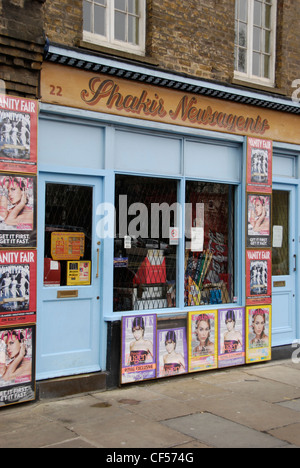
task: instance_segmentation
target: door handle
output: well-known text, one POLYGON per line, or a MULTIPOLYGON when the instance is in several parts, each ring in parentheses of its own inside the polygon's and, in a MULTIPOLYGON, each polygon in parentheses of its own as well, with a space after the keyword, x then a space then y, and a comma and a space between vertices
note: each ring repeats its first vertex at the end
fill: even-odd
POLYGON ((298 271, 297 270, 297 256, 298 255, 294 254, 295 265, 294 266, 294 272, 298 271))
POLYGON ((96 278, 99 278, 100 264, 100 250, 98 247, 97 252, 97 271, 96 278))

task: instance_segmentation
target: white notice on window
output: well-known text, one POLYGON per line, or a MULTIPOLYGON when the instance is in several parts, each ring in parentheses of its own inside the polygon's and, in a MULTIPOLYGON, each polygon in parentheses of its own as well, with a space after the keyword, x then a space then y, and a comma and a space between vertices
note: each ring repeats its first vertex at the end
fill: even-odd
POLYGON ((191 251, 194 252, 201 252, 203 251, 204 239, 204 229, 201 227, 192 227, 191 230, 191 251))
POLYGON ((283 239, 283 226, 273 226, 273 248, 280 248, 282 247, 283 239))

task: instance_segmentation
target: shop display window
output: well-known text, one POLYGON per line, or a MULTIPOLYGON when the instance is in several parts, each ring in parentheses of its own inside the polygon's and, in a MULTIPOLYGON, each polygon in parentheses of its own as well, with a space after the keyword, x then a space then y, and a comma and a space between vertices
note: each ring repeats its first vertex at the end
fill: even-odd
POLYGON ((186 219, 185 282, 185 306, 199 306, 230 303, 234 302, 234 208, 235 188, 229 185, 213 183, 189 181, 186 185, 186 216, 190 219, 186 219))
POLYGON ((65 184, 59 184, 47 183, 46 188, 45 232, 44 273, 44 286, 51 286, 89 285, 91 281, 91 252, 93 208, 93 188, 88 186, 81 186, 65 184))
POLYGON ((116 229, 114 245, 114 312, 122 311, 176 308, 177 245, 170 243, 170 229, 177 225, 177 187, 179 183, 175 180, 117 175, 115 186, 116 229))

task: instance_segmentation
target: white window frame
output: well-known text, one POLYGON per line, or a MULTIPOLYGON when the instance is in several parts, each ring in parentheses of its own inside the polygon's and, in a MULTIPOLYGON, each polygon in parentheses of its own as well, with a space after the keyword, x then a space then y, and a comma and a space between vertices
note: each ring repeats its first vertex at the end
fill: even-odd
MULTIPOLYGON (((270 74, 269 78, 260 77, 252 74, 253 66, 253 44, 254 22, 254 0, 248 0, 248 12, 247 35, 247 50, 246 54, 247 58, 247 72, 245 73, 241 72, 237 70, 234 71, 234 78, 239 80, 246 81, 250 83, 262 85, 270 87, 275 87, 275 74, 276 52, 277 9, 277 0, 273 0, 272 10, 271 15, 271 30, 270 41, 271 45, 270 50, 270 74)), ((235 42, 235 47, 238 46, 235 42)))
POLYGON ((83 30, 83 40, 90 43, 125 52, 129 53, 133 53, 139 55, 145 55, 145 44, 146 22, 146 0, 139 0, 139 44, 137 45, 114 39, 115 35, 115 20, 114 16, 115 10, 115 0, 108 0, 107 8, 106 21, 106 27, 107 35, 105 36, 97 34, 83 30))

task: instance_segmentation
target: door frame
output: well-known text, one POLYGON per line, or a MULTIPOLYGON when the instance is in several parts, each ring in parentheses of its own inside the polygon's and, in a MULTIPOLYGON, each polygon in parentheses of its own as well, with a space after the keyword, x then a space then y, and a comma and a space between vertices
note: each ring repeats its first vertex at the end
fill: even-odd
MULTIPOLYGON (((299 203, 299 195, 298 184, 296 180, 290 181, 292 180, 273 180, 273 191, 283 191, 290 192, 291 195, 290 200, 291 201, 290 206, 289 225, 290 229, 289 234, 289 258, 291 289, 286 291, 290 291, 292 304, 292 327, 291 334, 294 334, 293 339, 286 343, 283 341, 279 340, 272 343, 273 347, 288 345, 299 337, 299 320, 298 316, 300 295, 297 286, 299 279, 299 220, 297 215, 299 203), (297 271, 293 271, 295 267, 297 271)), ((272 302, 274 307, 274 300, 276 300, 276 295, 280 295, 280 289, 274 289, 274 282, 281 280, 285 276, 272 276, 272 302)), ((274 337, 274 328, 272 331, 274 337)), ((284 328, 281 332, 284 333, 284 328)))
MULTIPOLYGON (((36 353, 37 367, 36 365, 37 380, 41 380, 60 377, 100 371, 105 370, 106 360, 106 344, 107 336, 106 325, 103 320, 103 307, 104 299, 103 294, 105 290, 103 282, 104 253, 105 249, 102 241, 99 247, 100 251, 100 259, 99 264, 100 278, 96 286, 100 300, 97 300, 97 308, 99 308, 98 355, 98 364, 76 370, 76 368, 71 372, 47 370, 40 368, 41 360, 41 344, 43 333, 43 301, 55 296, 57 290, 69 290, 70 286, 65 286, 50 288, 44 287, 43 281, 44 273, 44 244, 45 222, 45 191, 47 183, 60 183, 65 184, 69 183, 88 186, 90 179, 91 185, 95 184, 96 188, 93 195, 93 218, 93 232, 92 255, 93 259, 92 266, 92 272, 96 274, 95 270, 97 262, 97 242, 102 240, 97 238, 96 231, 96 212, 98 204, 102 202, 104 198, 104 171, 96 171, 97 173, 91 174, 85 170, 73 168, 70 171, 64 168, 55 168, 47 166, 48 167, 40 167, 40 171, 38 177, 38 238, 37 283, 37 348, 36 353)), ((84 293, 85 286, 81 286, 72 289, 77 289, 84 293)))

